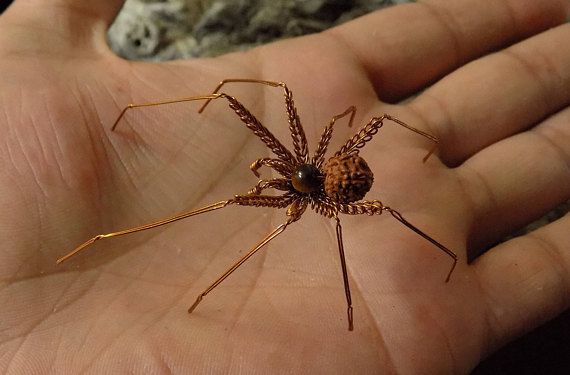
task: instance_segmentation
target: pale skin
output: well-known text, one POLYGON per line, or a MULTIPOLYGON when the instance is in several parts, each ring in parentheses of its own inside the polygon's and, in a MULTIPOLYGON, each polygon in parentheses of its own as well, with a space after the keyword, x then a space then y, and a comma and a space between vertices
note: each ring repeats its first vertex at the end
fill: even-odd
MULTIPOLYGON (((214 59, 151 64, 123 61, 108 50, 103 37, 122 1, 16 1, 0 18, 0 239, 0 373, 152 372, 363 373, 466 373, 502 345, 563 312, 570 300, 569 215, 530 234, 496 245, 501 238, 570 198, 570 69, 570 27, 564 24, 567 1, 427 1, 378 12, 327 32, 214 59), (285 210, 232 206, 159 229, 103 241, 60 266, 54 261, 93 235, 124 229, 246 192, 258 181, 247 168, 250 162, 269 153, 220 100, 210 104, 204 114, 198 115, 199 102, 131 112, 113 133, 109 128, 125 104, 210 93, 220 79, 237 77, 286 81, 294 95, 312 152, 324 125, 351 105, 357 106, 356 126, 387 112, 440 138, 440 149, 424 164, 420 161, 431 145, 423 138, 387 123, 362 153, 375 174, 375 184, 366 199, 380 199, 458 254, 459 262, 449 284, 444 282, 450 259, 390 217, 341 217, 354 305, 354 332, 347 331, 344 294, 332 220, 308 212, 209 295, 191 315, 186 312, 196 296, 240 256, 285 219, 285 210), (491 248, 468 265, 466 258, 491 248), (418 96, 399 105, 393 104, 420 91, 418 96)), ((223 89, 239 98, 285 145, 290 145, 281 92, 273 88, 232 83, 223 89)), ((354 132, 341 120, 335 128, 330 153, 354 132)))

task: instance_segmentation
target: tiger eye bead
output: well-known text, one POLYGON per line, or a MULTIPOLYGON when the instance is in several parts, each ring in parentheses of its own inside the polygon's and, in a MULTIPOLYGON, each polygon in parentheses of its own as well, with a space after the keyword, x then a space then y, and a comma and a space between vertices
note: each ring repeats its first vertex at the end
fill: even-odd
POLYGON ((303 193, 308 193, 313 192, 319 190, 322 186, 322 177, 319 170, 314 165, 308 164, 302 164, 295 170, 292 176, 291 181, 293 186, 296 191, 303 193))

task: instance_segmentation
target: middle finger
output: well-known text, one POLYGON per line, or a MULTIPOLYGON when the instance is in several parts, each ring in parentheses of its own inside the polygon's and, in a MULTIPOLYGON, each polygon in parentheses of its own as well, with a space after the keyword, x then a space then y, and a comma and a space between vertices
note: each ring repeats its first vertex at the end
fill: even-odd
POLYGON ((409 108, 423 118, 441 141, 441 158, 449 166, 457 165, 487 146, 499 140, 524 130, 567 105, 570 99, 570 48, 564 48, 570 39, 570 25, 566 24, 540 34, 499 52, 477 60, 452 73, 424 92, 409 104, 409 108))

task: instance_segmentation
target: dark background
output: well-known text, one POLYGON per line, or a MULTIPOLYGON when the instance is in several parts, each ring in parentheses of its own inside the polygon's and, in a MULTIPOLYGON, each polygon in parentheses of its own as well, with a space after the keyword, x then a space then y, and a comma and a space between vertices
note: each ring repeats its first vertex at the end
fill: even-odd
POLYGON ((0 13, 4 11, 10 4, 13 1, 9 0, 0 0, 0 13))

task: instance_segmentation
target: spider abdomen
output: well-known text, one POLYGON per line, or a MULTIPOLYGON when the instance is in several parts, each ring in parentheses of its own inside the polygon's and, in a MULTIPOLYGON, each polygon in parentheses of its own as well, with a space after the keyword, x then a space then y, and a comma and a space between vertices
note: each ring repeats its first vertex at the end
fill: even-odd
POLYGON ((323 171, 325 175, 324 186, 324 190, 327 196, 340 203, 351 203, 363 199, 366 194, 370 189, 374 180, 372 172, 364 159, 357 155, 342 154, 331 158, 324 164, 323 171))

